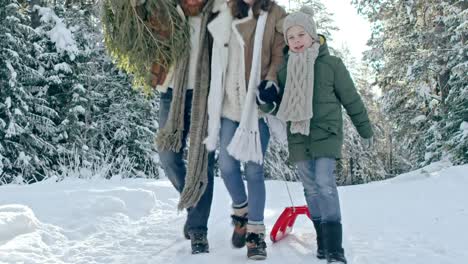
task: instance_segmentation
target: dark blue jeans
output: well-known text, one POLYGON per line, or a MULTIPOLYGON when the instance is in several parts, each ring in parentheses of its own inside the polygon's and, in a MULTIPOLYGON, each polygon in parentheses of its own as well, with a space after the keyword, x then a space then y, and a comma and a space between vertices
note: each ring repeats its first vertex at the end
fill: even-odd
POLYGON ((337 189, 335 172, 336 166, 336 160, 333 158, 328 158, 324 157, 310 160, 301 161, 296 163, 298 169, 298 173, 303 184, 306 201, 311 215, 312 219, 323 222, 341 222, 341 217, 339 197, 337 189))
MULTIPOLYGON (((159 151, 159 157, 166 175, 178 192, 181 193, 184 187, 187 170, 184 158, 184 151, 187 144, 187 140, 190 124, 193 91, 188 89, 186 96, 184 118, 184 128, 182 142, 182 147, 179 152, 167 151, 159 151)), ((195 207, 187 209, 187 224, 189 232, 196 232, 198 231, 207 232, 207 224, 210 212, 213 194, 214 160, 214 152, 209 154, 208 167, 208 184, 204 193, 195 207)), ((160 99, 159 118, 159 122, 160 128, 164 126, 168 118, 172 97, 172 89, 168 89, 168 91, 162 94, 160 99)))

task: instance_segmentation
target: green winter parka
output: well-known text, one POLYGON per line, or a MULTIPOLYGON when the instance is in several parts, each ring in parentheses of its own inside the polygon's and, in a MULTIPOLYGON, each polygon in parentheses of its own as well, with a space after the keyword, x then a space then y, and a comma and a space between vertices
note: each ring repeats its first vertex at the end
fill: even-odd
MULTIPOLYGON (((342 105, 345 108, 353 123, 361 137, 366 138, 372 137, 373 133, 366 109, 360 96, 357 91, 349 73, 341 59, 330 54, 324 37, 320 35, 321 39, 321 44, 314 68, 314 77, 313 116, 310 122, 310 132, 308 136, 300 134, 292 134, 290 131, 290 121, 287 125, 287 135, 289 154, 289 160, 294 163, 300 161, 313 159, 321 157, 341 158, 341 151, 343 143, 343 132, 342 105)), ((286 47, 285 52, 284 60, 278 71, 278 84, 280 88, 280 98, 283 94, 286 81, 288 58, 288 50, 286 47)), ((261 105, 260 109, 265 112, 269 113, 273 110, 273 105, 261 105)), ((276 114, 278 107, 272 113, 276 114)))

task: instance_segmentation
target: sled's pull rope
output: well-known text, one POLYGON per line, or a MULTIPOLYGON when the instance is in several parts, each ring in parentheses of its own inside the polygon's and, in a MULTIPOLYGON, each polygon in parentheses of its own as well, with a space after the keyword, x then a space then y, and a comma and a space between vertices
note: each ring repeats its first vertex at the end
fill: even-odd
POLYGON ((295 210, 294 203, 292 197, 288 184, 286 177, 283 177, 283 179, 285 183, 288 194, 291 204, 291 205, 293 209, 293 213, 295 210))

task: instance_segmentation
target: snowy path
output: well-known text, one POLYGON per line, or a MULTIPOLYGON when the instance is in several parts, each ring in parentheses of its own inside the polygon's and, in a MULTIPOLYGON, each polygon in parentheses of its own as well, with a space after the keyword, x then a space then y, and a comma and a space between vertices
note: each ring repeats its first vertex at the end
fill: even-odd
MULTIPOLYGON (((229 199, 221 180, 217 178, 215 184, 215 195, 209 227, 210 254, 190 255, 190 242, 184 239, 181 231, 186 213, 177 213, 176 208, 178 195, 167 180, 111 180, 69 180, 60 183, 46 182, 28 186, 0 186, 0 263, 57 263, 78 264, 109 263, 144 264, 251 263, 246 258, 245 249, 233 249, 230 244, 231 228, 229 214, 229 199)), ((363 185, 340 188, 344 220, 344 244, 349 263, 360 264, 388 263, 431 264, 459 264, 468 258, 468 230, 465 226, 468 221, 468 165, 445 169, 437 164, 421 170, 403 175, 391 180, 363 185)), ((293 263, 326 263, 315 258, 315 236, 312 223, 303 215, 297 221, 292 235, 276 244, 268 243, 268 258, 264 263, 278 264, 293 263)), ((266 224, 269 229, 289 201, 283 182, 267 181, 267 196, 266 224)), ((304 203, 300 184, 290 184, 297 205, 304 203)))

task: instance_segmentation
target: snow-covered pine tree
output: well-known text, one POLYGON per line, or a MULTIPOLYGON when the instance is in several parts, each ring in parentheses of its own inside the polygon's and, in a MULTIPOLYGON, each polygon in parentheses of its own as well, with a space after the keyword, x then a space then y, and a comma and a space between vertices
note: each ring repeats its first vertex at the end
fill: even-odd
POLYGON ((383 50, 384 55, 383 67, 378 69, 378 83, 384 93, 383 100, 384 110, 394 125, 393 127, 395 142, 399 142, 396 148, 398 155, 397 164, 405 170, 416 168, 425 161, 425 134, 421 131, 429 131, 434 124, 429 116, 430 114, 429 106, 437 101, 437 97, 434 97, 425 78, 410 78, 410 66, 423 61, 417 59, 418 46, 417 35, 412 29, 414 21, 404 4, 395 3, 382 11, 382 24, 385 31, 382 37, 382 42, 376 41, 372 46, 383 50))
POLYGON ((450 155, 451 159, 454 164, 463 164, 468 163, 468 78, 467 74, 468 70, 468 46, 467 42, 468 30, 468 1, 452 1, 442 6, 442 24, 444 28, 444 40, 448 42, 447 49, 447 57, 448 59, 446 67, 449 72, 447 83, 447 91, 443 95, 444 108, 442 116, 444 121, 441 127, 442 140, 444 141, 444 151, 450 155))
POLYGON ((468 162, 464 133, 461 128, 466 120, 466 99, 462 98, 467 81, 466 68, 467 46, 466 42, 467 28, 466 24, 467 8, 466 1, 439 0, 421 1, 406 1, 398 0, 379 2, 364 0, 354 0, 353 2, 361 13, 366 14, 373 24, 373 34, 369 43, 374 48, 367 56, 367 60, 377 71, 377 80, 384 93, 384 108, 393 124, 394 134, 394 141, 399 143, 396 149, 398 153, 397 163, 401 169, 406 170, 418 167, 440 159, 448 154, 455 163, 468 162))
POLYGON ((93 107, 89 110, 92 114, 88 119, 93 123, 88 142, 99 156, 110 159, 113 164, 110 174, 120 174, 125 177, 158 177, 159 162, 155 158, 157 153, 153 146, 154 132, 157 126, 156 102, 150 98, 132 88, 130 84, 132 80, 129 76, 116 68, 107 54, 104 46, 99 18, 90 5, 84 5, 78 11, 77 7, 67 9, 70 14, 66 16, 66 20, 74 23, 74 27, 82 29, 76 31, 75 36, 80 48, 89 60, 82 63, 78 62, 79 73, 78 80, 89 90, 93 107))
POLYGON ((371 149, 365 149, 362 144, 362 139, 355 128, 345 110, 343 110, 343 115, 344 127, 343 125, 344 137, 343 156, 338 165, 337 180, 340 184, 345 185, 358 184, 383 179, 389 176, 389 169, 386 165, 389 157, 389 150, 385 148, 388 139, 385 133, 385 119, 381 112, 381 108, 378 102, 370 81, 372 77, 369 67, 360 62, 352 55, 348 47, 344 46, 338 49, 338 54, 342 59, 351 75, 354 81, 356 87, 367 109, 369 117, 372 123, 374 132, 374 144, 371 149))
POLYGON ((156 120, 157 114, 156 102, 145 96, 131 87, 127 75, 119 72, 109 60, 107 66, 114 72, 113 76, 105 75, 101 76, 105 85, 101 87, 103 92, 109 97, 108 103, 102 106, 103 114, 97 121, 98 128, 100 126, 99 141, 99 146, 104 147, 105 142, 108 142, 107 149, 115 160, 114 173, 120 172, 125 172, 124 177, 158 177, 159 160, 157 158, 157 152, 154 145, 154 139, 158 121, 156 120), (120 79, 121 84, 117 83, 120 79))
MULTIPOLYGON (((154 139, 158 124, 158 102, 152 98, 135 89, 131 86, 132 80, 127 74, 119 70, 107 55, 99 22, 99 16, 88 7, 87 32, 77 39, 87 38, 90 54, 92 61, 88 76, 89 80, 94 82, 95 86, 94 92, 105 95, 106 100, 100 105, 102 114, 98 115, 96 119, 97 125, 100 129, 99 135, 104 139, 108 140, 112 148, 108 150, 111 154, 115 161, 114 171, 110 171, 115 174, 125 172, 127 177, 158 177, 159 162, 154 144, 154 139), (92 39, 86 36, 95 36, 92 39)), ((99 148, 103 147, 104 142, 100 139, 99 148)))
POLYGON ((40 18, 40 25, 36 28, 36 32, 40 35, 40 39, 35 44, 41 48, 41 52, 37 56, 44 70, 44 75, 46 78, 47 98, 53 108, 59 113, 58 128, 58 135, 54 139, 54 144, 58 146, 59 154, 59 158, 54 162, 58 163, 63 162, 63 157, 74 155, 82 157, 89 149, 87 146, 88 136, 87 129, 89 126, 86 119, 91 114, 87 111, 92 105, 90 95, 78 78, 79 76, 78 62, 89 60, 82 53, 76 41, 72 31, 67 25, 65 21, 56 14, 60 14, 63 17, 66 11, 62 6, 56 6, 53 8, 36 6, 34 10, 40 18))
POLYGON ((31 1, 35 4, 52 4, 50 8, 28 6, 26 2, 21 5, 16 1, 1 0, 0 21, 1 38, 0 51, 0 148, 0 182, 22 181, 29 182, 41 179, 49 175, 61 174, 65 168, 80 166, 90 168, 101 165, 111 165, 105 176, 116 175, 158 177, 158 163, 153 147, 153 139, 157 124, 154 101, 131 89, 131 80, 127 75, 117 70, 103 48, 99 20, 90 11, 92 7, 87 4, 66 9, 62 5, 62 1, 57 1, 57 5, 53 5, 55 1, 31 1), (31 21, 29 15, 37 22, 34 29, 30 27, 31 21))
POLYGON ((43 179, 52 168, 53 160, 56 155, 56 147, 50 143, 51 138, 55 136, 56 127, 54 121, 57 117, 57 112, 50 107, 45 96, 47 91, 43 85, 45 83, 44 72, 35 56, 39 48, 34 42, 38 36, 30 24, 30 19, 27 7, 14 0, 0 0, 0 117, 0 184, 15 181, 20 183, 37 181, 43 179))
POLYGON ((453 139, 461 133, 460 126, 464 120, 463 113, 468 105, 467 97, 458 98, 466 87, 468 82, 466 74, 467 70, 467 57, 468 47, 466 43, 466 38, 468 31, 466 20, 468 13, 466 1, 430 1, 429 5, 421 2, 405 3, 411 20, 415 20, 415 35, 419 35, 417 39, 421 46, 418 52, 422 54, 419 58, 420 62, 410 65, 408 75, 412 78, 429 86, 433 98, 428 105, 429 112, 427 116, 432 123, 429 129, 424 134, 425 148, 425 160, 423 165, 440 159, 447 154, 454 163, 468 162, 466 142, 453 139), (463 147, 466 153, 460 157, 460 149, 463 154, 463 147), (459 149, 457 158, 457 151, 452 148, 459 149), (459 103, 454 103, 460 99, 459 103))
POLYGON ((68 139, 63 143, 70 161, 75 160, 77 154, 83 166, 95 166, 95 164, 111 164, 106 176, 118 174, 122 176, 135 176, 158 177, 158 161, 154 158, 156 151, 152 148, 154 135, 157 123, 156 119, 155 108, 151 99, 133 89, 130 84, 131 80, 127 75, 118 70, 107 55, 103 45, 103 39, 98 17, 93 11, 92 6, 86 5, 63 8, 63 22, 68 25, 78 51, 72 65, 74 83, 65 90, 68 95, 68 100, 62 104, 63 110, 63 119, 61 127, 68 139))

